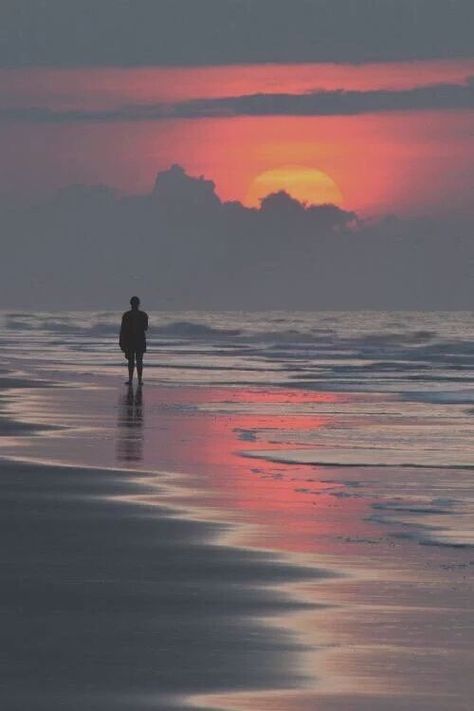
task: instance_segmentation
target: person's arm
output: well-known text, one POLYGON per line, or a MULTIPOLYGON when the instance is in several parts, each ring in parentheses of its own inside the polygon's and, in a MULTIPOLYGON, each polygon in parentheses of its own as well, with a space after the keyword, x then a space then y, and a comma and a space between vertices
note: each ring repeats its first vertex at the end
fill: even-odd
POLYGON ((121 350, 125 352, 125 323, 126 325, 125 313, 122 317, 120 332, 119 339, 119 345, 121 350))
POLYGON ((148 329, 148 316, 145 312, 144 314, 144 331, 147 331, 148 329))

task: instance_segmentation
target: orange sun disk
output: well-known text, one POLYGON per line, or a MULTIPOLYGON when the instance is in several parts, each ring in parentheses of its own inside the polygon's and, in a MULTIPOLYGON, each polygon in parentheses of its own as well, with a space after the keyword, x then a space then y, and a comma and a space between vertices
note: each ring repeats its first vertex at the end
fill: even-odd
POLYGON ((261 199, 272 193, 284 191, 302 203, 315 205, 332 203, 340 206, 343 200, 342 192, 332 178, 322 171, 302 166, 284 166, 260 173, 250 184, 245 201, 248 206, 259 207, 261 199))

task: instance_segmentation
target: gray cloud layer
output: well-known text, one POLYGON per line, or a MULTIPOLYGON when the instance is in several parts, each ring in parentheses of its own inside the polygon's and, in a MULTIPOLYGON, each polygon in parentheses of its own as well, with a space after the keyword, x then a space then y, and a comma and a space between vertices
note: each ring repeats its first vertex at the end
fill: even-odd
POLYGON ((0 275, 3 307, 115 307, 131 294, 138 291, 149 307, 173 308, 468 308, 474 308, 472 222, 386 219, 371 225, 360 224, 355 215, 331 206, 306 208, 283 193, 266 199, 259 210, 245 208, 239 203, 221 203, 210 180, 188 178, 178 166, 159 175, 154 192, 148 196, 118 199, 110 189, 78 187, 63 190, 52 201, 27 210, 0 209, 0 228, 3 236, 0 275))
POLYGON ((357 62, 473 56, 472 28, 474 24, 474 3, 470 0, 82 0, 3 0, 0 4, 0 66, 193 65, 274 62, 310 62, 314 61, 357 62))
POLYGON ((301 95, 289 94, 259 94, 242 96, 192 100, 171 104, 134 105, 102 110, 54 110, 46 108, 0 108, 0 121, 26 121, 41 122, 136 121, 178 118, 194 118, 243 115, 248 116, 290 115, 308 116, 349 115, 378 112, 456 109, 474 109, 474 82, 470 79, 464 84, 439 84, 403 90, 338 91, 318 91, 301 95))

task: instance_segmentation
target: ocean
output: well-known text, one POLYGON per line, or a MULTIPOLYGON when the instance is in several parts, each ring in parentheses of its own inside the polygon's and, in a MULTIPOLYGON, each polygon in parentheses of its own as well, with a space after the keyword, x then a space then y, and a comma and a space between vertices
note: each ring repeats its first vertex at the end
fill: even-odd
MULTIPOLYGON (((376 516, 425 521, 436 519, 436 525, 428 538, 460 545, 474 542, 470 521, 474 505, 463 482, 474 463, 474 315, 470 312, 272 312, 260 313, 151 312, 145 373, 147 384, 255 388, 337 394, 331 401, 284 403, 284 413, 328 415, 327 425, 287 431, 283 426, 272 437, 279 450, 254 450, 250 455, 288 463, 364 467, 420 467, 440 470, 435 481, 424 481, 425 491, 400 492, 396 502, 378 502, 376 516)), ((116 343, 120 313, 100 312, 24 313, 3 313, 1 343, 5 358, 15 364, 17 374, 60 374, 60 378, 117 374, 124 361, 116 343)), ((256 428, 245 435, 263 443, 267 434, 256 428)), ((263 406, 276 412, 281 402, 263 406)))

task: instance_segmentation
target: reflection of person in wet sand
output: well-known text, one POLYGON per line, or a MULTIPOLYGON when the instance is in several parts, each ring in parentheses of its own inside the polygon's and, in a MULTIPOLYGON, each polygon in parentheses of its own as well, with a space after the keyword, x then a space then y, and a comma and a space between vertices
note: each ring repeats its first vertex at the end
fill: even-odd
POLYGON ((143 457, 143 399, 142 388, 138 387, 134 393, 132 385, 127 390, 126 394, 122 395, 119 406, 117 451, 117 458, 122 461, 131 462, 141 461, 143 457))
POLYGON ((131 309, 123 314, 120 332, 119 344, 128 362, 128 368, 129 378, 127 382, 128 386, 132 384, 135 365, 137 369, 138 384, 142 386, 143 355, 146 351, 146 332, 148 328, 148 315, 143 311, 139 310, 140 300, 136 295, 130 299, 131 309))

